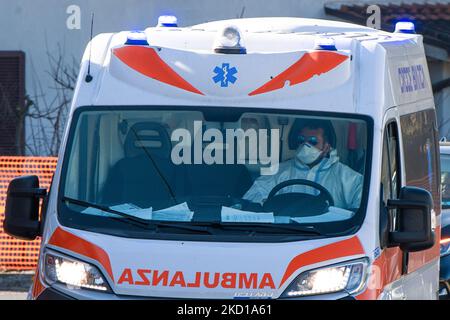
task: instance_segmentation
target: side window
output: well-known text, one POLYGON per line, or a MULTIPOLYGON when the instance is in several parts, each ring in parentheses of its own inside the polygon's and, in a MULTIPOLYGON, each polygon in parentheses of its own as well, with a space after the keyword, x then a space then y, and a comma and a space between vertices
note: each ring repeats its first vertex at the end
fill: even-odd
POLYGON ((405 161, 405 171, 406 185, 422 188, 430 191, 433 197, 434 205, 434 209, 438 215, 440 208, 440 182, 438 152, 438 136, 435 111, 431 109, 421 111, 401 116, 400 120, 402 131, 404 157, 409 161, 405 161))
MULTIPOLYGON (((386 206, 388 199, 397 199, 399 195, 399 191, 401 187, 400 157, 399 146, 398 131, 396 122, 394 121, 388 123, 386 127, 383 139, 382 171, 382 175, 381 179, 383 194, 383 202, 386 206)), ((393 210, 389 216, 390 221, 389 223, 391 231, 394 231, 397 227, 397 212, 393 210)))
POLYGON ((398 198, 399 192, 401 186, 400 159, 399 146, 398 131, 396 122, 390 122, 386 127, 383 139, 382 171, 381 181, 383 189, 383 200, 386 205, 387 199, 394 199, 398 198))
POLYGON ((382 198, 383 202, 386 206, 387 200, 391 198, 391 193, 390 172, 389 164, 388 147, 386 135, 386 133, 383 138, 383 143, 382 162, 381 183, 382 190, 383 194, 382 193, 383 199, 382 198))

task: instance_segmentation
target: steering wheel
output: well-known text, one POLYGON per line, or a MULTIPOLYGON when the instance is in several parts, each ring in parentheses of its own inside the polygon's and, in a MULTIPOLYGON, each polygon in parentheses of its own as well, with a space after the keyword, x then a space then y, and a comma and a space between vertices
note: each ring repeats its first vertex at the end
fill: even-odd
POLYGON ((327 212, 329 206, 334 206, 334 199, 328 190, 318 183, 304 179, 292 179, 280 183, 273 188, 263 206, 265 212, 273 212, 277 215, 297 216, 312 215, 318 215, 327 212), (296 192, 285 193, 276 195, 280 190, 293 185, 299 185, 308 186, 320 191, 318 195, 314 195, 306 193, 296 192))

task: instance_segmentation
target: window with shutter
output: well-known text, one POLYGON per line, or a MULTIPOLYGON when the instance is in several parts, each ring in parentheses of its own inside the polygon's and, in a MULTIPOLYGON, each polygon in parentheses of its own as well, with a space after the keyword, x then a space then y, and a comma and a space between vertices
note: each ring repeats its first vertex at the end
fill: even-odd
POLYGON ((0 51, 0 155, 19 155, 24 153, 24 123, 23 114, 25 99, 25 56, 23 52, 19 51, 0 51))

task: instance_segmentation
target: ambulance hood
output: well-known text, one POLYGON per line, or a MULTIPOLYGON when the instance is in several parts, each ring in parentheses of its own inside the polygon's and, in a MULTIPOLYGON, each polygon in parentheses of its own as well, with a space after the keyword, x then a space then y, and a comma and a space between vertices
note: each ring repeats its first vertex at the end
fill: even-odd
POLYGON ((365 253, 357 236, 284 243, 246 243, 144 240, 124 238, 58 227, 49 239, 48 247, 88 261, 97 266, 108 280, 115 294, 131 296, 221 299, 250 297, 257 298, 278 298, 297 276, 304 271, 321 266, 362 257, 365 253))

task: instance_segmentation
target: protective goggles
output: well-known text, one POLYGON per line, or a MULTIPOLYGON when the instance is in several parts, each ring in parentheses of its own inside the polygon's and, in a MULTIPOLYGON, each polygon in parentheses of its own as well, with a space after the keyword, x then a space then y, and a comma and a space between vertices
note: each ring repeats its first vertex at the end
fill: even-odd
POLYGON ((310 136, 306 137, 302 135, 300 135, 299 134, 298 139, 299 144, 302 144, 307 143, 313 146, 316 146, 318 144, 318 140, 316 136, 310 136))

